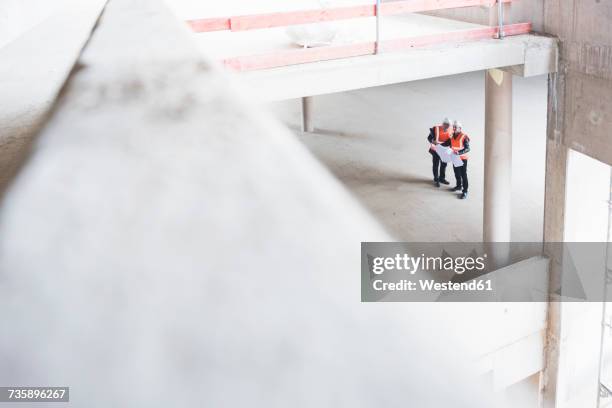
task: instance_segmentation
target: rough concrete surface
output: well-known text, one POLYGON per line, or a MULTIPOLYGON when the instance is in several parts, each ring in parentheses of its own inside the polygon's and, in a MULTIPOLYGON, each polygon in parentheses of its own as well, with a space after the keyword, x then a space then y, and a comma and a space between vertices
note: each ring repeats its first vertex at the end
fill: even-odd
POLYGON ((564 120, 561 128, 557 129, 564 144, 568 147, 597 159, 612 166, 612 145, 609 130, 612 126, 612 38, 612 6, 611 2, 573 0, 569 1, 551 0, 546 2, 546 6, 544 11, 546 32, 559 37, 560 43, 560 78, 555 84, 553 97, 564 120))
POLYGON ((111 0, 28 160, 9 191, 0 210, 0 318, 10 329, 0 331, 0 383, 70 385, 72 407, 247 407, 377 407, 432 406, 475 407, 488 405, 462 369, 462 360, 474 356, 463 352, 462 331, 480 326, 477 317, 458 324, 441 305, 363 304, 359 300, 360 241, 391 239, 289 132, 264 113, 241 101, 224 76, 213 69, 190 42, 187 29, 154 0, 111 0))
MULTIPOLYGON (((482 241, 484 105, 484 73, 468 74, 315 97, 313 118, 316 133, 298 134, 300 138, 331 170, 393 235, 395 239, 409 241, 482 241), (440 122, 446 116, 461 121, 472 140, 469 164, 470 194, 468 201, 458 201, 454 193, 432 187, 431 158, 426 140, 429 127, 440 122)), ((543 198, 546 127, 547 79, 543 76, 526 79, 514 77, 513 151, 512 198, 512 241, 540 241, 542 236, 543 198)), ((296 130, 300 114, 298 101, 272 103, 269 108, 296 130)), ((454 184, 453 169, 447 168, 447 178, 454 184)))
POLYGON ((383 52, 382 54, 332 60, 236 73, 236 77, 244 86, 245 91, 249 91, 255 99, 271 102, 306 96, 320 95, 433 78, 503 67, 521 76, 534 76, 556 71, 555 64, 551 63, 556 56, 556 44, 553 39, 534 35, 519 35, 510 37, 502 41, 494 39, 435 45, 394 52, 383 52), (453 63, 440 63, 441 60, 453 63))
MULTIPOLYGON (((612 136, 609 131, 612 125, 612 3, 608 1, 545 0, 543 12, 544 28, 546 32, 559 38, 560 46, 559 74, 555 75, 550 90, 549 122, 546 197, 545 240, 555 241, 561 238, 569 239, 567 233, 573 228, 565 210, 569 205, 567 180, 572 179, 568 158, 574 154, 568 149, 572 149, 612 166, 612 136)), ((599 396, 596 387, 585 389, 575 388, 579 378, 593 380, 610 369, 605 363, 599 368, 579 366, 571 362, 572 357, 587 361, 591 356, 583 358, 571 348, 584 343, 584 330, 574 329, 590 319, 601 320, 601 309, 573 315, 571 305, 552 303, 549 313, 546 354, 547 368, 544 373, 544 397, 547 403, 546 407, 567 407, 591 405, 598 400, 602 405, 607 401, 599 396)), ((585 174, 581 181, 588 185, 598 176, 585 174)), ((551 269, 551 280, 560 280, 560 275, 557 269, 551 269)), ((582 223, 603 223, 603 220, 596 220, 586 211, 590 219, 582 223)))
POLYGON ((20 28, 24 31, 14 37, 5 32, 6 45, 0 44, 0 196, 14 176, 25 159, 34 137, 45 119, 47 114, 61 87, 71 70, 99 15, 105 0, 90 0, 86 2, 67 0, 55 4, 53 11, 32 0, 20 6, 15 2, 0 5, 0 11, 21 10, 22 14, 10 12, 14 19, 23 23, 20 28), (28 23, 39 18, 44 20, 28 30, 28 23), (26 9, 34 8, 28 21, 26 9), (41 16, 51 14, 45 19, 41 16))

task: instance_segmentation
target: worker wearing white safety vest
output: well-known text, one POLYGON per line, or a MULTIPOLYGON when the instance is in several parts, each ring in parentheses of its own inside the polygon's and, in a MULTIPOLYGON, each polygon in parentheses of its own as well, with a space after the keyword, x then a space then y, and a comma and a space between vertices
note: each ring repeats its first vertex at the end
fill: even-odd
POLYGON ((447 143, 451 136, 452 132, 450 125, 450 121, 448 118, 444 118, 442 125, 438 125, 431 128, 428 138, 430 145, 429 153, 432 155, 432 166, 434 181, 434 185, 439 188, 441 183, 447 185, 449 184, 445 177, 447 163, 443 162, 436 151, 436 145, 447 143))

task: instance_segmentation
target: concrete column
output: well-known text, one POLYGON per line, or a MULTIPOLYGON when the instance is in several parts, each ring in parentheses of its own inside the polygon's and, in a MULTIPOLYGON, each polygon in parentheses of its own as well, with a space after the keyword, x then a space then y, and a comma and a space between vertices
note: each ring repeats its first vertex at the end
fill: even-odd
POLYGON ((485 96, 485 147, 484 170, 484 199, 483 238, 484 242, 509 242, 511 238, 511 187, 512 165, 512 74, 495 69, 486 71, 485 96))
MULTIPOLYGON (((550 135, 555 135, 552 108, 549 103, 549 138, 547 139, 545 200, 544 213, 544 231, 545 253, 550 258, 549 275, 549 287, 557 288, 561 285, 562 257, 559 246, 555 246, 554 242, 563 242, 564 238, 565 221, 567 164, 568 149, 557 140, 551 139, 550 135), (549 242, 554 244, 548 245, 549 242)), ((560 367, 562 305, 557 294, 550 293, 547 314, 547 323, 545 355, 545 368, 542 373, 540 381, 541 395, 541 408, 556 408, 559 375, 562 371, 560 367)))
POLYGON ((313 132, 314 128, 312 118, 313 101, 313 97, 301 97, 302 113, 302 128, 301 126, 303 132, 313 132))

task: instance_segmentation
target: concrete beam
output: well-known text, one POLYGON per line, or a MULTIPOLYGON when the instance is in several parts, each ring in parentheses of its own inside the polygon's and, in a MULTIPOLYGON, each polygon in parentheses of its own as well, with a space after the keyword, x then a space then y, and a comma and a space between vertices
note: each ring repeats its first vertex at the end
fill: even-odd
POLYGON ((530 35, 522 35, 507 38, 503 41, 495 40, 486 40, 457 44, 440 45, 422 48, 415 48, 408 51, 319 62, 236 74, 236 78, 241 82, 245 90, 251 92, 252 97, 265 101, 272 101, 338 92, 449 75, 495 68, 525 65, 532 67, 528 70, 530 75, 547 74, 552 67, 548 65, 531 62, 551 59, 556 53, 556 41, 552 38, 530 35), (440 58, 454 62, 451 64, 438 64, 440 58))
POLYGON ((35 134, 48 114, 52 104, 73 67, 91 32, 107 0, 94 0, 85 2, 76 0, 54 5, 56 8, 52 15, 11 42, 0 48, 0 119, 0 196, 15 175, 27 155, 35 134))
POLYGON ((529 77, 558 72, 558 40, 550 36, 550 41, 544 41, 540 42, 536 41, 526 44, 525 51, 525 64, 502 68, 503 70, 517 76, 524 77, 529 77), (545 49, 541 50, 543 46, 545 49))

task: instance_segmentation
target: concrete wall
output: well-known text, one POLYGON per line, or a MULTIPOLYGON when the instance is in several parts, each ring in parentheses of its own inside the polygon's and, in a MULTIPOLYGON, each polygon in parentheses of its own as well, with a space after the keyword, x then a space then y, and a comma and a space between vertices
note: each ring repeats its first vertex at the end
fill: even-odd
MULTIPOLYGON (((565 225, 572 222, 572 200, 577 197, 567 197, 573 191, 568 184, 568 157, 571 149, 581 152, 606 164, 612 164, 612 140, 609 130, 612 125, 612 2, 590 2, 578 0, 546 0, 544 11, 544 29, 546 33, 560 37, 559 73, 550 76, 547 152, 547 170, 544 233, 545 241, 558 241, 571 238, 572 225, 565 225)), ((580 374, 568 360, 580 349, 582 329, 575 329, 588 320, 600 329, 602 315, 601 310, 592 310, 587 317, 586 313, 574 314, 572 305, 552 302, 549 307, 547 346, 547 367, 544 378, 544 395, 547 406, 564 407, 584 406, 583 401, 597 401, 597 385, 593 379, 598 375, 596 369, 584 372, 584 366, 580 366, 580 374), (576 389, 576 375, 592 379, 585 386, 590 388, 576 389)), ((553 256, 551 276, 553 286, 560 278, 558 262, 553 256)), ((597 347, 583 361, 592 361, 600 356, 597 347)), ((584 175, 580 179, 580 183, 591 184, 594 178, 584 175)))
POLYGON ((547 0, 545 11, 545 31, 560 38, 560 69, 554 85, 555 91, 552 102, 558 105, 555 121, 556 125, 552 131, 557 132, 564 145, 608 164, 612 164, 612 144, 609 130, 612 126, 612 2, 588 2, 577 0, 547 0))

